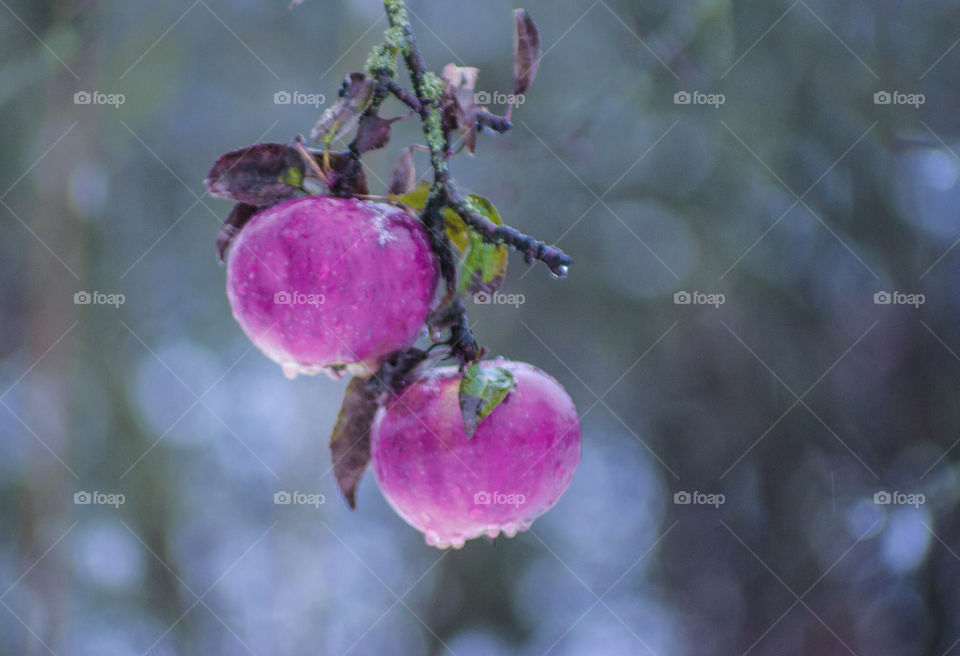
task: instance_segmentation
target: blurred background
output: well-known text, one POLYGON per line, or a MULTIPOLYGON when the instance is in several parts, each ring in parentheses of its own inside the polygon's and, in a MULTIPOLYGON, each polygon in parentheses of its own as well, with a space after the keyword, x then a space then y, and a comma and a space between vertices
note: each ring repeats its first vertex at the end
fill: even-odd
MULTIPOLYGON (((526 534, 441 553, 389 509, 368 472, 352 513, 337 493, 326 446, 345 383, 318 377, 290 381, 249 343, 231 317, 212 242, 230 203, 206 196, 202 180, 217 154, 262 140, 285 141, 309 129, 348 72, 360 69, 386 25, 377 0, 308 0, 292 11, 281 1, 178 0, 161 3, 2 0, 0 10, 0 222, 0 653, 13 655, 344 654, 514 655, 960 654, 960 448, 960 221, 960 2, 877 0, 528 2, 545 43, 540 73, 506 136, 481 135, 477 157, 457 156, 452 168, 461 188, 491 198, 509 224, 563 248, 576 260, 566 281, 514 257, 503 291, 523 295, 524 304, 469 306, 476 335, 492 352, 536 364, 559 379, 577 403, 584 431, 582 463, 565 497, 526 534), (274 505, 280 491, 324 495, 317 505, 274 505)), ((509 94, 513 26, 509 2, 409 3, 425 58, 435 71, 450 61, 481 68, 478 91, 509 94)), ((365 157, 373 192, 381 191, 402 145, 421 140, 418 125, 396 124, 392 146, 365 157)))

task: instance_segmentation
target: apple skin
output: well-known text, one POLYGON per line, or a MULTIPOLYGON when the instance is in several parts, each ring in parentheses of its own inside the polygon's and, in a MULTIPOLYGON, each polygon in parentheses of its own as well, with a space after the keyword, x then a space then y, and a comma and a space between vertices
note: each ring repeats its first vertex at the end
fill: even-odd
POLYGON ((517 385, 497 407, 480 422, 473 437, 467 438, 457 397, 462 374, 453 366, 430 370, 379 409, 371 433, 372 465, 380 487, 391 506, 405 521, 423 533, 429 546, 461 548, 466 540, 482 536, 496 537, 502 531, 508 538, 529 527, 534 520, 552 507, 569 486, 580 459, 581 433, 575 405, 558 382, 532 365, 498 359, 480 364, 505 368, 514 375, 517 385))
POLYGON ((281 365, 289 378, 301 373, 314 374, 324 370, 338 377, 348 371, 364 375, 374 372, 386 355, 412 345, 424 329, 425 319, 433 307, 440 271, 423 225, 405 210, 384 203, 329 197, 308 197, 287 201, 257 213, 242 229, 232 243, 227 262, 227 294, 234 316, 245 333, 264 354, 281 365))

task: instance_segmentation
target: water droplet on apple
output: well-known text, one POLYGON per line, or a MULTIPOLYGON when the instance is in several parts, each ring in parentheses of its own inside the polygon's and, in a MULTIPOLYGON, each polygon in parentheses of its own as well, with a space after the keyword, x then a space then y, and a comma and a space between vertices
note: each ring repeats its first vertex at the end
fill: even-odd
POLYGON ((292 380, 296 378, 300 372, 300 368, 298 364, 293 362, 284 362, 282 365, 282 370, 285 377, 292 380))

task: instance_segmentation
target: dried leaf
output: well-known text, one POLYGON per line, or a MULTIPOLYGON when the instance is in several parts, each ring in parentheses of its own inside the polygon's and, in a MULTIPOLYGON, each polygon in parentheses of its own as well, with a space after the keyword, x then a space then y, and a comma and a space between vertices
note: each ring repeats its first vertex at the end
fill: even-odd
MULTIPOLYGON (((369 195, 369 190, 365 173, 360 161, 353 157, 348 151, 343 152, 328 153, 328 159, 330 166, 327 175, 330 180, 330 189, 333 194, 342 197, 350 197, 356 195, 369 195)), ((318 161, 322 161, 322 155, 317 154, 318 161)))
POLYGON ((337 136, 345 137, 357 127, 360 117, 372 100, 374 92, 374 82, 362 73, 351 73, 345 79, 341 87, 338 100, 323 113, 311 132, 311 139, 327 147, 332 143, 337 136))
POLYGON ((471 67, 460 67, 450 62, 443 70, 443 77, 446 83, 444 98, 445 114, 452 116, 463 138, 467 151, 471 154, 475 153, 477 137, 477 106, 475 100, 474 89, 479 73, 479 69, 471 67))
POLYGON ((496 408, 516 386, 516 379, 508 370, 489 363, 473 362, 464 372, 459 389, 459 402, 467 438, 473 437, 478 424, 496 408))
POLYGON ((395 119, 391 120, 384 119, 376 114, 369 114, 360 119, 357 134, 354 141, 354 145, 361 154, 384 147, 388 144, 391 136, 391 125, 395 119))
POLYGON ((513 92, 515 96, 526 92, 535 78, 540 63, 541 51, 541 42, 539 30, 527 11, 522 9, 514 10, 515 23, 514 54, 514 79, 513 92))
POLYGON ((225 252, 235 236, 260 208, 244 203, 236 203, 222 225, 216 239, 216 246, 220 262, 224 261, 225 252))
POLYGON ((401 196, 410 192, 413 190, 416 182, 416 174, 412 148, 408 147, 403 150, 392 172, 388 188, 388 193, 397 196, 401 196))
POLYGON ((375 395, 367 389, 367 378, 354 377, 346 388, 338 418, 331 437, 330 446, 334 473, 340 490, 352 510, 356 507, 356 490, 371 456, 370 432, 378 406, 375 395))
POLYGON ((274 143, 259 143, 246 148, 234 150, 220 156, 208 173, 205 183, 211 195, 256 206, 268 206, 293 197, 299 189, 303 178, 303 163, 297 151, 286 144, 274 143))

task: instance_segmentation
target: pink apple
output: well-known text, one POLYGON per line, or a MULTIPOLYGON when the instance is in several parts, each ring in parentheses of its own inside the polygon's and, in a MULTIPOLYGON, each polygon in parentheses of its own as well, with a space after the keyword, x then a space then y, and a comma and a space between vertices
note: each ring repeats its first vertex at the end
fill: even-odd
POLYGON ((328 197, 309 197, 287 201, 257 213, 233 240, 227 263, 227 294, 234 316, 247 336, 290 377, 303 373, 314 374, 322 370, 341 375, 345 370, 366 375, 375 370, 386 354, 411 346, 420 334, 433 304, 439 276, 437 262, 421 222, 402 209, 383 203, 328 197))
POLYGON ((479 424, 472 438, 466 436, 458 398, 461 375, 454 366, 432 370, 389 400, 377 413, 371 435, 373 469, 383 494, 398 514, 408 523, 425 534, 428 545, 461 548, 466 540, 484 535, 495 537, 502 531, 508 538, 523 530, 555 504, 571 482, 580 458, 581 434, 576 410, 569 396, 554 379, 528 363, 493 360, 480 365, 501 367, 513 374, 517 386, 479 424))

